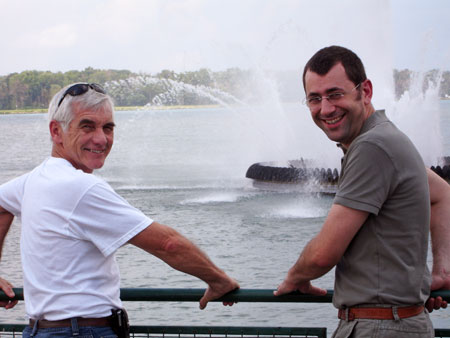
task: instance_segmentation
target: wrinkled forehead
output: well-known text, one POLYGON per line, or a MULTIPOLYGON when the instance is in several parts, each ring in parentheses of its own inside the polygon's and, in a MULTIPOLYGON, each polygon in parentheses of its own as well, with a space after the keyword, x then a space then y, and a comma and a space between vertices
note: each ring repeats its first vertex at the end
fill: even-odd
POLYGON ((113 106, 107 103, 94 105, 92 106, 86 105, 82 102, 73 102, 72 107, 73 116, 72 121, 76 120, 78 121, 82 119, 90 119, 94 121, 98 121, 104 123, 114 122, 114 111, 113 106))
POLYGON ((71 108, 74 115, 78 114, 78 113, 87 111, 91 112, 95 114, 103 114, 108 113, 114 116, 114 107, 111 101, 106 96, 102 99, 97 101, 86 101, 81 99, 77 100, 76 97, 71 103, 71 108))

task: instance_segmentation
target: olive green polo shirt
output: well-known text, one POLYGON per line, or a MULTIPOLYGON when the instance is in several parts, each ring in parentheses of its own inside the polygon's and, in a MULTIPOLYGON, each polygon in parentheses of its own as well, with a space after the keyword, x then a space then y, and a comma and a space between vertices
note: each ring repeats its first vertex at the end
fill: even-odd
POLYGON ((429 296, 431 279, 427 264, 430 212, 430 202, 427 176, 423 160, 409 138, 399 130, 385 115, 384 111, 376 111, 366 120, 358 137, 353 141, 343 157, 340 177, 334 203, 351 208, 368 212, 369 216, 350 244, 336 268, 335 290, 333 302, 337 308, 371 304, 388 305, 402 305, 423 304, 429 296))

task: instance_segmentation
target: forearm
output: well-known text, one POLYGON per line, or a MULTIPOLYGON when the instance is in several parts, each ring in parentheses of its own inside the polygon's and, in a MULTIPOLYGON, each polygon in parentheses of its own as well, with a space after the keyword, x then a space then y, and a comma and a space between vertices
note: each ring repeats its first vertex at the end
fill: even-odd
POLYGON ((274 293, 275 296, 278 296, 295 291, 298 291, 309 294, 322 295, 326 294, 326 290, 316 287, 311 284, 311 281, 320 277, 328 272, 334 265, 331 261, 328 263, 323 264, 324 262, 317 253, 321 248, 317 246, 320 242, 320 234, 309 242, 302 252, 298 260, 289 270, 285 278, 274 293))
POLYGON ((186 238, 179 234, 176 234, 170 241, 166 248, 154 252, 153 254, 164 261, 173 268, 180 271, 194 276, 204 281, 208 284, 211 285, 217 282, 222 282, 225 277, 226 279, 226 274, 213 263, 206 254, 186 238))
POLYGON ((211 285, 217 282, 222 282, 228 276, 210 260, 205 253, 185 237, 173 229, 155 222, 132 239, 130 243, 143 249, 162 260, 175 269, 194 276, 202 280, 211 285))
POLYGON ((289 270, 287 275, 286 280, 293 284, 299 284, 313 280, 318 278, 324 275, 331 270, 335 266, 334 262, 321 259, 320 254, 322 248, 318 242, 318 238, 316 237, 311 240, 303 250, 300 256, 296 262, 289 270))
MULTIPOLYGON (((209 285, 200 301, 200 309, 204 309, 209 301, 216 299, 233 290, 239 288, 239 284, 231 278, 215 265, 199 248, 186 238, 170 227, 154 222, 128 242, 141 248, 161 259, 175 269, 194 276, 206 282, 209 285)), ((232 305, 232 303, 224 303, 224 305, 232 305)))
POLYGON ((433 260, 433 274, 442 274, 450 276, 450 185, 433 173, 429 173, 430 196, 431 204, 431 211, 430 226, 433 260))
POLYGON ((343 255, 349 244, 368 216, 367 212, 351 209, 334 203, 320 232, 307 244, 295 265, 290 270, 288 276, 291 275, 293 279, 308 281, 321 277, 333 268, 339 261, 343 255))
POLYGON ((450 202, 445 206, 441 205, 437 206, 432 206, 432 215, 430 225, 431 237, 433 260, 433 273, 437 273, 440 270, 446 270, 446 273, 450 275, 450 206, 450 202))
POLYGON ((4 241, 12 223, 14 216, 10 213, 1 207, 0 208, 0 259, 4 241))
POLYGON ((305 293, 318 294, 324 294, 327 290, 320 289, 311 285, 310 281, 318 278, 322 276, 332 269, 339 261, 343 255, 349 244, 368 216, 367 212, 351 209, 347 207, 336 204, 334 204, 331 209, 327 218, 319 234, 312 239, 304 249, 296 263, 292 266, 283 282, 278 287, 274 295, 280 295, 297 290, 305 293))

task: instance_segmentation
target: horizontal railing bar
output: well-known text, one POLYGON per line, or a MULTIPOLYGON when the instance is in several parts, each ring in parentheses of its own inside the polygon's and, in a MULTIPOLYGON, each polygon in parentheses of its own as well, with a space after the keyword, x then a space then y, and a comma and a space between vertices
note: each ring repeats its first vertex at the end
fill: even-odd
POLYGON ((26 328, 24 327, 29 326, 26 324, 0 324, 0 332, 21 332, 26 328))
MULTIPOLYGON (((132 325, 130 328, 130 332, 134 334, 149 334, 178 335, 182 334, 189 335, 210 335, 214 334, 221 335, 238 335, 273 336, 295 336, 300 335, 326 337, 327 328, 312 328, 290 327, 251 327, 229 326, 158 326, 132 325)), ((25 324, 0 324, 0 332, 22 332, 27 325, 25 324)), ((435 337, 450 337, 450 329, 445 329, 435 328, 435 337)))
MULTIPOLYGON (((238 289, 216 300, 217 301, 256 302, 325 302, 327 303, 331 302, 333 293, 330 289, 325 296, 316 296, 298 293, 294 293, 277 297, 272 294, 274 290, 266 289, 238 289)), ((153 289, 143 289, 125 288, 121 290, 121 299, 124 301, 172 301, 195 302, 200 300, 206 289, 163 289, 159 288, 153 289)))
MULTIPOLYGON (((273 289, 239 289, 233 291, 219 299, 215 300, 220 302, 225 301, 248 302, 285 302, 328 303, 332 302, 333 290, 327 290, 327 294, 323 296, 317 296, 305 294, 297 292, 281 296, 273 296, 273 289)), ((161 288, 120 288, 120 296, 123 301, 170 301, 195 302, 200 300, 206 289, 161 288)), ((430 294, 433 297, 441 296, 445 301, 450 302, 450 290, 442 290, 438 291, 434 291, 430 294)), ((23 300, 23 288, 13 288, 16 296, 12 299, 23 300)), ((5 300, 10 299, 0 289, 0 300, 5 300)))
MULTIPOLYGON (((326 336, 327 328, 321 328, 279 327, 248 327, 226 326, 157 326, 133 325, 129 328, 131 333, 152 334, 158 333, 163 334, 173 334, 177 335, 182 334, 200 335, 204 334, 241 335, 252 335, 291 336, 300 335, 324 337, 326 336)), ((27 325, 25 324, 0 324, 0 332, 22 332, 27 325)), ((435 337, 450 337, 450 329, 445 329, 435 328, 435 337)))
MULTIPOLYGON (((168 326, 154 325, 150 326, 144 325, 130 325, 130 333, 151 333, 174 334, 208 334, 251 335, 251 334, 258 335, 320 335, 326 334, 326 328, 316 327, 267 327, 245 326, 168 326)), ((0 324, 0 331, 9 332, 22 332, 27 325, 25 324, 0 324)))
POLYGON ((131 326, 131 333, 152 333, 175 334, 183 333, 184 334, 210 334, 247 335, 320 335, 326 334, 326 328, 312 328, 290 327, 272 327, 230 326, 147 326, 143 325, 143 326, 138 325, 136 326, 131 326))
POLYGON ((450 329, 441 329, 437 328, 439 329, 435 329, 435 337, 450 337, 450 329))

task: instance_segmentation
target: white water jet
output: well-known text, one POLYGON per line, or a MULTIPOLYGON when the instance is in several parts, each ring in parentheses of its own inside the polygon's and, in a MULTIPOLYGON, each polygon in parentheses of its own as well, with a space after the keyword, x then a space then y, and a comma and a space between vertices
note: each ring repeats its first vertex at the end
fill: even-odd
POLYGON ((147 75, 142 75, 124 80, 109 82, 105 87, 109 92, 120 93, 120 95, 130 95, 134 91, 156 84, 166 90, 155 96, 146 106, 141 109, 141 114, 157 106, 183 105, 183 95, 187 93, 208 99, 212 102, 226 108, 230 112, 229 119, 234 122, 235 128, 239 130, 243 143, 249 144, 254 143, 252 148, 254 157, 246 153, 241 155, 257 160, 264 157, 274 160, 284 161, 293 155, 288 152, 289 147, 296 139, 294 130, 290 129, 291 120, 284 110, 278 92, 277 83, 261 70, 255 70, 251 73, 250 86, 246 86, 244 98, 238 98, 228 93, 218 89, 201 85, 194 85, 170 79, 162 79, 147 75))
POLYGON ((428 82, 427 89, 423 89, 424 83, 424 73, 415 73, 409 90, 404 93, 399 100, 393 103, 389 109, 390 117, 400 130, 407 134, 415 145, 422 157, 427 167, 440 165, 440 159, 443 155, 443 145, 440 127, 439 91, 439 87, 441 76, 440 71, 434 80, 428 82))
MULTIPOLYGON (((244 175, 247 167, 255 162, 275 161, 281 163, 302 158, 311 159, 320 167, 339 168, 342 153, 313 122, 306 106, 302 105, 303 92, 301 76, 303 66, 318 49, 334 44, 341 45, 351 49, 360 56, 365 66, 367 75, 374 85, 373 103, 376 109, 386 109, 387 116, 412 139, 428 166, 435 165, 438 157, 442 157, 442 140, 439 129, 438 84, 429 87, 426 92, 421 92, 423 76, 417 75, 409 88, 398 101, 395 97, 393 78, 393 59, 394 53, 390 7, 390 1, 354 3, 350 6, 309 4, 305 7, 304 20, 288 20, 268 37, 266 47, 255 54, 251 46, 242 46, 243 53, 247 56, 252 67, 252 85, 242 89, 243 95, 238 98, 228 93, 209 87, 192 85, 172 80, 160 79, 144 75, 118 84, 130 91, 135 87, 157 82, 166 88, 165 92, 157 96, 149 105, 170 104, 184 91, 208 98, 226 108, 223 112, 226 122, 216 128, 228 128, 229 132, 223 149, 227 154, 228 163, 222 165, 232 165, 244 175), (282 63, 291 64, 294 58, 298 64, 290 90, 298 94, 295 102, 283 103, 280 86, 269 69, 282 68, 282 63), (320 12, 323 17, 336 17, 344 11, 348 20, 344 26, 333 21, 321 23, 320 29, 310 24, 312 20, 308 15, 315 16, 320 12)), ((207 165, 211 160, 195 157, 207 165)))
MULTIPOLYGON (((233 126, 234 132, 230 132, 228 141, 231 146, 239 143, 243 146, 228 150, 233 152, 233 162, 238 165, 243 175, 248 166, 255 162, 278 162, 278 166, 286 166, 287 161, 303 158, 312 160, 313 166, 339 168, 339 160, 342 155, 341 151, 313 123, 307 107, 298 103, 285 104, 281 102, 278 83, 261 69, 253 72, 252 88, 248 90, 243 98, 238 99, 232 95, 214 88, 203 86, 196 86, 168 79, 159 79, 149 76, 143 76, 108 85, 128 88, 124 92, 148 85, 158 83, 166 88, 165 92, 157 96, 143 109, 139 115, 156 105, 175 103, 186 92, 207 98, 225 108, 223 114, 227 114, 228 124, 233 126)), ((430 83, 426 91, 422 90, 423 74, 417 73, 414 78, 408 91, 403 94, 399 100, 395 100, 393 89, 385 94, 386 106, 377 108, 385 108, 388 115, 398 127, 410 137, 422 155, 427 166, 436 165, 438 158, 442 156, 442 141, 439 129, 439 109, 438 104, 439 78, 430 83)), ((201 161, 207 163, 207 158, 201 161)))

